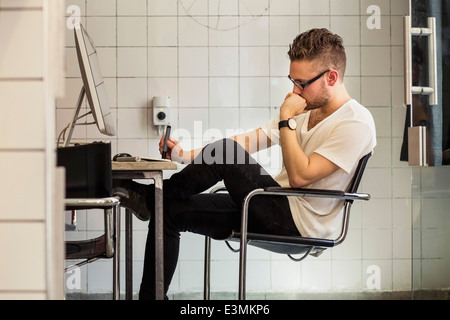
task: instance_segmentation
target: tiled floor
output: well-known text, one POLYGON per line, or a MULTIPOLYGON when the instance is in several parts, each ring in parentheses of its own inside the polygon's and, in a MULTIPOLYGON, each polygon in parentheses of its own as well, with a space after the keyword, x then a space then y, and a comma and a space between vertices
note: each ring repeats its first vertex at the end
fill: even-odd
MULTIPOLYGON (((283 293, 263 292, 259 293, 255 292, 247 293, 247 300, 413 300, 450 300, 450 291, 446 290, 439 291, 435 290, 431 291, 418 291, 412 292, 408 291, 390 292, 335 292, 313 293, 309 292, 297 293, 283 293)), ((111 294, 104 293, 102 294, 72 294, 66 296, 66 300, 111 300, 111 294)), ((203 300, 203 292, 195 292, 193 293, 181 293, 169 295, 169 300, 203 300)), ((237 294, 230 292, 225 292, 221 293, 211 293, 211 300, 237 300, 237 294)), ((138 299, 136 294, 134 300, 138 299)), ((122 295, 121 299, 125 299, 122 295)))

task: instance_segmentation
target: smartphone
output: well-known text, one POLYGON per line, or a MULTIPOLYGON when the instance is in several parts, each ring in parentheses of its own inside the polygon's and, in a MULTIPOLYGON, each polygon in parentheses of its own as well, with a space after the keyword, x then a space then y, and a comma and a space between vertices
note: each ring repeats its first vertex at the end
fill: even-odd
POLYGON ((168 140, 170 136, 171 126, 169 125, 167 125, 165 135, 164 142, 163 146, 162 159, 166 159, 167 149, 167 140, 168 140))

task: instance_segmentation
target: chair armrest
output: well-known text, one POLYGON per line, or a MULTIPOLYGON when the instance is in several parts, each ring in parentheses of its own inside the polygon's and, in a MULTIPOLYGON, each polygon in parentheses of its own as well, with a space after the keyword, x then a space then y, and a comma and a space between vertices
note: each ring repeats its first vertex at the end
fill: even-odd
MULTIPOLYGON (((278 187, 266 187, 262 189, 256 189, 253 191, 260 195, 276 195, 291 196, 310 197, 331 198, 335 198, 343 200, 363 200, 367 201, 371 198, 370 194, 364 193, 350 193, 339 190, 314 189, 306 188, 300 188, 278 187)), ((223 186, 217 186, 211 190, 211 193, 225 192, 228 190, 223 186)))
POLYGON ((63 201, 67 209, 67 207, 78 208, 102 208, 107 207, 118 206, 120 203, 120 199, 117 197, 108 197, 104 198, 67 198, 63 201))
POLYGON ((263 192, 272 195, 297 196, 308 197, 331 198, 335 198, 345 200, 370 200, 371 196, 366 193, 350 193, 339 190, 312 189, 308 188, 297 188, 275 187, 265 187, 263 192))

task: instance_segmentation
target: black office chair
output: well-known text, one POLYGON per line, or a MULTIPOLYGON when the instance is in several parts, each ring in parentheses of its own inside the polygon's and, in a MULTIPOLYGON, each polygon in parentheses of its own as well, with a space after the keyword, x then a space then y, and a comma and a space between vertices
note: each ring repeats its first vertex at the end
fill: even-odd
MULTIPOLYGON (((83 210, 102 209, 104 213, 104 233, 99 237, 77 241, 66 241, 66 260, 83 260, 65 268, 65 272, 69 271, 100 259, 113 258, 113 299, 118 300, 120 295, 119 278, 120 218, 119 214, 120 196, 113 194, 112 185, 111 154, 111 145, 107 143, 93 143, 57 149, 58 166, 65 166, 66 176, 66 187, 65 210, 72 211, 72 215, 76 214, 76 210, 83 210)), ((74 229, 72 224, 66 224, 66 230, 74 229)))
MULTIPOLYGON (((294 261, 301 261, 309 255, 318 256, 326 249, 339 245, 345 240, 348 230, 349 218, 351 206, 355 200, 369 200, 371 195, 364 193, 357 193, 358 188, 362 178, 368 160, 372 154, 371 152, 360 159, 359 163, 347 191, 298 188, 271 187, 252 190, 245 198, 243 202, 241 226, 240 231, 234 230, 225 241, 228 247, 234 252, 240 252, 239 263, 239 300, 245 300, 246 288, 246 263, 247 245, 252 245, 275 253, 286 254, 294 261), (344 202, 342 224, 339 236, 335 239, 308 238, 299 236, 285 236, 266 234, 251 233, 247 232, 248 220, 248 212, 250 200, 257 195, 285 196, 316 197, 342 199, 344 202), (238 241, 240 244, 238 249, 234 249, 228 241, 238 241), (298 259, 292 255, 301 255, 298 259)), ((211 237, 205 237, 204 293, 204 299, 209 301, 210 295, 210 279, 211 237)), ((226 191, 225 187, 215 187, 211 192, 219 192, 226 191)))

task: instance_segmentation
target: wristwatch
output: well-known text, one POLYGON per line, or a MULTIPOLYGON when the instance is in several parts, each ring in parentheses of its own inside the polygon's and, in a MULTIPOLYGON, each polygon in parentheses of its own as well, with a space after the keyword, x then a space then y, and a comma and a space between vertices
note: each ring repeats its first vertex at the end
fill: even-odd
POLYGON ((297 124, 295 120, 296 119, 290 118, 287 120, 283 120, 278 123, 278 128, 281 129, 283 127, 287 127, 292 130, 295 130, 297 128, 297 124))

